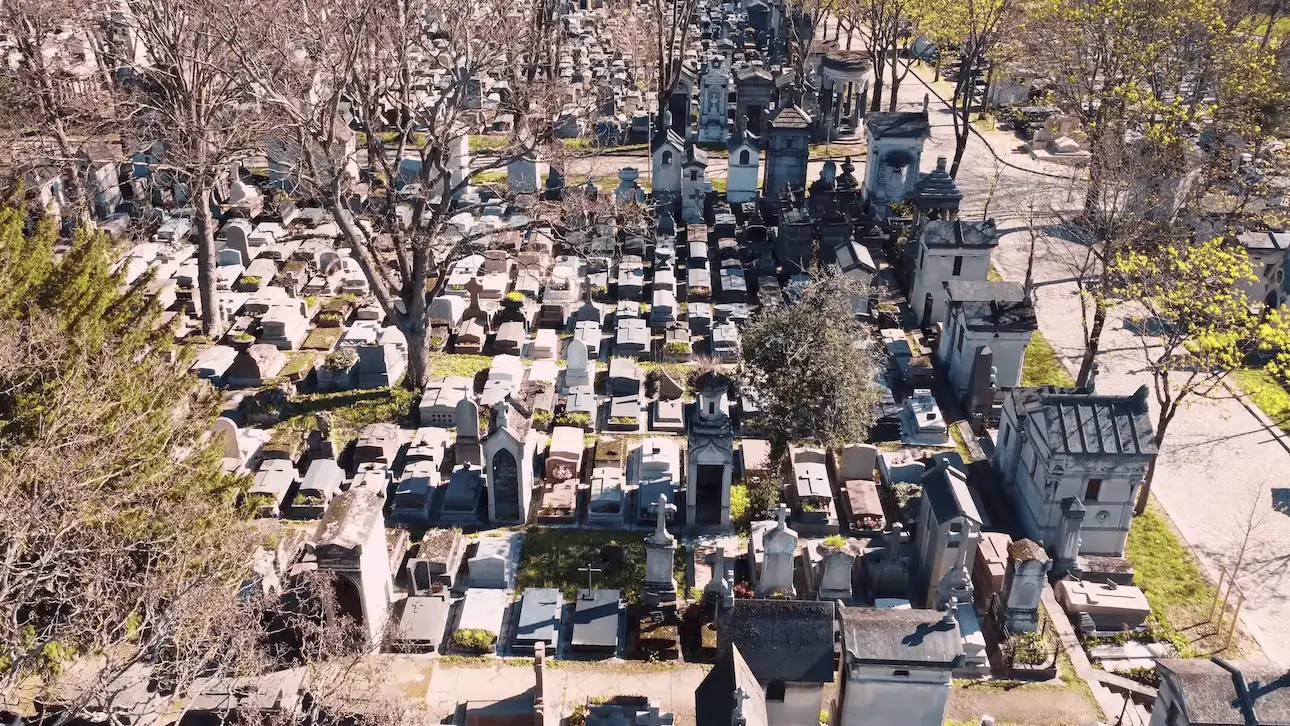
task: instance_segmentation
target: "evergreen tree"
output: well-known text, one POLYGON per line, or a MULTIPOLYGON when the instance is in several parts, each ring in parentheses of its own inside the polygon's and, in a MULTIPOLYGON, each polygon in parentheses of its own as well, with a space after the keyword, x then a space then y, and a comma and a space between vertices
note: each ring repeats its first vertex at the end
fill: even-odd
POLYGON ((43 220, 25 234, 20 211, 0 209, 0 255, 4 297, 0 302, 0 561, 7 563, 0 571, 0 694, 34 674, 52 684, 72 658, 95 653, 93 669, 77 668, 79 696, 69 706, 68 718, 91 701, 111 704, 122 674, 140 662, 157 664, 178 687, 218 656, 226 673, 237 666, 230 649, 258 632, 234 596, 248 553, 245 526, 233 504, 242 482, 222 473, 219 445, 204 435, 218 408, 218 398, 187 371, 187 360, 172 361, 159 344, 170 332, 155 329, 156 306, 143 303, 148 276, 128 287, 112 268, 113 244, 103 233, 80 232, 60 262, 51 262, 53 226, 43 220))

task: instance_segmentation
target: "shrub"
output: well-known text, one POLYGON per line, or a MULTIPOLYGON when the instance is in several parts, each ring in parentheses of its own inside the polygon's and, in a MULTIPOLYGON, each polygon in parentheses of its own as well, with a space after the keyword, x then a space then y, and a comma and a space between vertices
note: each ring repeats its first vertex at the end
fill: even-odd
POLYGON ((610 422, 618 425, 632 425, 636 423, 636 419, 630 417, 616 416, 615 417, 611 417, 610 422))
POLYGON ((587 413, 581 412, 565 412, 556 417, 555 421, 557 425, 585 427, 591 423, 590 417, 587 413))
POLYGON ((249 343, 255 341, 255 337, 245 332, 239 332, 234 334, 230 337, 234 342, 243 343, 249 343))
POLYGON ((671 354, 683 354, 690 353, 692 348, 690 343, 682 341, 674 340, 666 343, 663 348, 663 352, 671 354))
POLYGON ((731 519, 737 529, 747 528, 749 521, 750 498, 747 486, 742 484, 731 485, 730 494, 730 509, 731 519))
POLYGON ((532 419, 535 424, 542 425, 548 424, 553 420, 553 415, 551 411, 543 410, 538 410, 533 413, 532 419))
POLYGON ((240 280, 241 284, 248 286, 258 286, 264 283, 261 277, 253 275, 245 275, 240 280))
POLYGON ((301 494, 297 494, 292 501, 292 505, 297 507, 316 506, 320 506, 324 503, 322 497, 318 496, 312 496, 301 494))
POLYGON ((710 287, 704 286, 697 286, 690 288, 689 293, 694 296, 699 297, 707 297, 711 295, 711 291, 710 287))
POLYGON ((492 650, 497 637, 494 633, 483 629, 475 628, 458 629, 454 634, 452 640, 454 645, 460 649, 482 654, 492 650))
POLYGON ((1028 666, 1040 666, 1046 662, 1048 655, 1048 646, 1045 637, 1037 631, 1022 634, 1016 638, 1014 656, 1016 662, 1028 666))
POLYGON ((334 326, 339 325, 342 321, 342 315, 338 312, 329 310, 321 313, 317 316, 317 322, 320 324, 325 324, 334 326))
POLYGON ((823 540, 823 544, 827 546, 841 548, 847 545, 846 539, 839 535, 834 534, 827 537, 823 540))
POLYGON ((524 302, 525 298, 524 294, 518 291, 510 291, 504 297, 505 302, 520 303, 524 302))
POLYGON ((349 370, 358 360, 356 353, 350 350, 342 350, 330 353, 324 359, 323 367, 329 370, 336 371, 349 370))

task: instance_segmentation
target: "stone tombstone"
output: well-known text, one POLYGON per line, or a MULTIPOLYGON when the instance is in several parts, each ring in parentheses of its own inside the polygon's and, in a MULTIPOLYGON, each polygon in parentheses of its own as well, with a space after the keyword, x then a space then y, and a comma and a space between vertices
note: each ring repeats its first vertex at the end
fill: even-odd
POLYGON ((242 454, 239 429, 236 423, 229 418, 221 416, 217 419, 212 428, 213 436, 221 437, 223 441, 222 448, 222 456, 226 458, 242 460, 242 454))
POLYGON ((1037 629, 1039 620, 1038 611, 1042 593, 1052 562, 1041 546, 1029 539, 1023 539, 1009 544, 1008 559, 1001 596, 1004 606, 1004 625, 1007 631, 1014 634, 1033 632, 1037 629))
POLYGON ((862 480, 872 480, 877 460, 878 451, 877 447, 869 444, 851 444, 844 447, 842 453, 842 465, 840 474, 843 481, 862 480))
POLYGON ((963 538, 956 550, 957 555, 955 563, 949 569, 937 584, 935 607, 939 609, 947 608, 951 602, 957 602, 968 603, 972 602, 973 585, 967 563, 968 551, 973 549, 966 544, 973 536, 971 523, 966 523, 964 529, 963 538))
POLYGON ((669 513, 675 512, 677 508, 668 502, 666 494, 660 493, 657 500, 651 507, 656 516, 656 529, 645 538, 646 554, 646 567, 644 591, 646 603, 655 606, 676 601, 676 584, 674 574, 674 557, 677 539, 666 530, 666 523, 669 513))
POLYGON ((512 194, 532 194, 538 192, 538 167, 536 158, 533 153, 519 154, 507 163, 507 180, 509 189, 512 194))
POLYGON ((337 448, 335 440, 332 434, 331 417, 331 412, 321 412, 314 415, 315 425, 315 430, 310 433, 309 444, 310 451, 318 458, 337 459, 337 448))
POLYGON ((893 597, 909 599, 909 567, 900 553, 901 546, 910 539, 901 523, 896 522, 892 526, 880 558, 871 562, 867 572, 872 597, 893 597))
POLYGON ((566 359, 565 381, 567 387, 591 385, 591 377, 588 348, 582 340, 573 339, 568 344, 565 355, 566 359))
POLYGON ((682 398, 685 392, 685 387, 674 378, 667 368, 660 368, 658 384, 658 394, 660 399, 665 400, 676 400, 682 398))
POLYGON ((478 404, 468 396, 457 402, 455 409, 455 415, 456 437, 458 442, 467 441, 478 441, 479 435, 479 409, 478 404))
POLYGON ((853 567, 856 554, 849 542, 841 546, 835 546, 822 543, 816 549, 822 560, 821 564, 822 570, 817 593, 820 600, 833 600, 837 599, 848 600, 852 597, 853 567))
POLYGON ((763 537, 764 559, 756 593, 758 597, 767 597, 776 592, 786 592, 790 594, 794 593, 793 575, 799 537, 795 531, 787 526, 788 507, 781 503, 776 511, 777 522, 774 528, 766 532, 763 537))

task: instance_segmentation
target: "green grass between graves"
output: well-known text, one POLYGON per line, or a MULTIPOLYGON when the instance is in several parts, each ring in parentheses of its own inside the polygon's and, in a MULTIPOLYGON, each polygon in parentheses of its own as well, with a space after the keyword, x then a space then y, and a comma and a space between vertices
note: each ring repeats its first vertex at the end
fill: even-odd
POLYGON ((1290 391, 1280 384, 1272 374, 1262 369, 1247 369, 1233 372, 1232 376, 1243 391, 1276 425, 1281 426, 1290 420, 1290 391))
POLYGON ((1199 564, 1171 528, 1164 512, 1153 498, 1143 514, 1134 518, 1126 543, 1125 556, 1135 567, 1135 584, 1143 590, 1153 611, 1158 638, 1173 640, 1185 658, 1195 655, 1192 644, 1177 630, 1207 620, 1215 591, 1202 572, 1199 564))
POLYGON ((581 530, 533 527, 526 531, 516 583, 517 591, 535 587, 557 587, 569 602, 576 598, 578 590, 586 588, 588 580, 587 573, 578 571, 591 563, 604 571, 593 575, 592 583, 598 588, 620 588, 626 601, 638 602, 645 571, 645 551, 643 537, 636 533, 618 530, 581 530), (602 563, 602 552, 616 547, 622 552, 621 567, 602 563))
POLYGON ((471 184, 505 183, 508 179, 508 174, 506 171, 495 170, 491 171, 476 172, 471 178, 471 184))
POLYGON ((431 357, 431 378, 451 376, 463 376, 472 379, 477 373, 490 367, 492 362, 492 357, 482 355, 433 353, 431 357))
POLYGON ((1026 386, 1041 386, 1045 385, 1066 386, 1073 386, 1075 381, 1063 366, 1051 345, 1039 331, 1035 331, 1025 354, 1021 385, 1026 386))
POLYGON ((333 433, 339 445, 344 446, 356 437, 363 427, 373 423, 390 422, 414 425, 414 403, 418 393, 401 387, 390 389, 379 389, 344 391, 292 396, 289 400, 289 414, 275 426, 275 430, 311 431, 317 426, 313 414, 327 412, 331 414, 333 433))

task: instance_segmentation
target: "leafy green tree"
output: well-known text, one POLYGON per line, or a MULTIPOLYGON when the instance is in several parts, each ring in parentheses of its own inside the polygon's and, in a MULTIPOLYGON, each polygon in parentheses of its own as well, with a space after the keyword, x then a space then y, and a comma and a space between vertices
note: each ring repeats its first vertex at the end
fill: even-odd
MULTIPOLYGON (((1117 281, 1114 293, 1119 300, 1142 310, 1146 316, 1137 327, 1139 344, 1152 384, 1156 408, 1155 438, 1160 445, 1181 406, 1192 399, 1215 395, 1228 373, 1245 367, 1248 357, 1278 340, 1273 330, 1261 320, 1242 287, 1257 280, 1245 249, 1220 237, 1198 242, 1182 241, 1166 245, 1149 253, 1137 250, 1123 250, 1112 264, 1112 277, 1117 281)), ((1138 513, 1144 512, 1155 467, 1148 471, 1137 507, 1138 513)))
POLYGON ((856 320, 852 300, 868 294, 864 287, 834 271, 828 271, 802 288, 798 302, 762 313, 744 332, 742 358, 745 381, 759 395, 768 432, 775 450, 781 452, 790 444, 801 443, 831 447, 864 440, 875 421, 875 407, 878 401, 876 381, 883 358, 868 329, 856 320))

